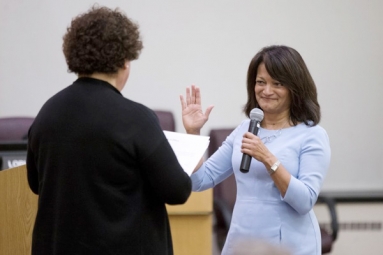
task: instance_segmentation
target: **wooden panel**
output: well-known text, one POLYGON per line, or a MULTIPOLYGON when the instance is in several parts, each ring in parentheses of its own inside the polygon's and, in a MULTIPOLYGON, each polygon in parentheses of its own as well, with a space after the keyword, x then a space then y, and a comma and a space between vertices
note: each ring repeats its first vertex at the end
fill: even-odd
POLYGON ((188 255, 192 254, 207 255, 212 255, 212 201, 212 188, 203 192, 193 192, 186 203, 183 205, 167 205, 167 208, 171 226, 174 249, 174 254, 179 255, 188 255))
MULTIPOLYGON (((27 180, 26 167, 25 165, 18 167, 1 171, 0 172, 0 255, 29 255, 31 248, 32 232, 37 209, 37 196, 31 192, 27 180)), ((167 205, 172 233, 173 242, 175 254, 179 255, 188 254, 210 255, 212 251, 212 189, 207 191, 192 193, 187 202, 183 205, 171 206, 167 205)))
POLYGON ((0 171, 0 224, 1 228, 0 233, 0 254, 9 255, 15 254, 20 255, 25 255, 30 254, 32 232, 37 209, 37 196, 31 192, 28 185, 25 165, 11 169, 0 171))
POLYGON ((212 210, 212 189, 211 189, 201 192, 192 192, 188 200, 185 204, 181 205, 167 205, 167 210, 169 215, 176 214, 211 214, 212 210))
POLYGON ((173 244, 174 250, 174 254, 179 255, 188 255, 192 254, 205 255, 212 255, 212 215, 171 215, 169 216, 172 234, 173 244))

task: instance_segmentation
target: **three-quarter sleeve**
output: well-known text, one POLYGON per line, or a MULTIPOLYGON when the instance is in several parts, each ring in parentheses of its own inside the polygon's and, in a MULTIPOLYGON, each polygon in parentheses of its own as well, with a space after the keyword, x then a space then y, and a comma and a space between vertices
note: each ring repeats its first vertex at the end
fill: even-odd
POLYGON ((312 209, 316 202, 330 163, 331 153, 330 145, 328 136, 324 129, 318 126, 316 127, 312 127, 303 141, 299 158, 299 168, 297 176, 291 176, 289 185, 283 200, 296 210, 300 214, 306 214, 312 209))

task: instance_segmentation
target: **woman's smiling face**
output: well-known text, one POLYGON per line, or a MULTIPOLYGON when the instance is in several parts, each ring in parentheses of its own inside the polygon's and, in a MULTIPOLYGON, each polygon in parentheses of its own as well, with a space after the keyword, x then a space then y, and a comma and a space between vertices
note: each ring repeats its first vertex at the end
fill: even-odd
POLYGON ((285 112, 290 110, 290 106, 291 100, 290 91, 278 81, 273 79, 269 74, 266 69, 265 64, 262 62, 257 69, 257 75, 255 83, 255 96, 258 103, 261 109, 266 113, 277 114, 285 112))

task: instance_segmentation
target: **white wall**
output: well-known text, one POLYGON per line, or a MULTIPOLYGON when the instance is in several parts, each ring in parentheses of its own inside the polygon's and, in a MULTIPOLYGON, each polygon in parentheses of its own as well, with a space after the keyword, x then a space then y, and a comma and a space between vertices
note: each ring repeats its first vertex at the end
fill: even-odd
MULTIPOLYGON (((338 225, 338 236, 334 243, 330 254, 335 255, 356 254, 381 255, 383 248, 383 231, 381 227, 383 220, 383 202, 361 202, 357 203, 353 202, 351 203, 337 203, 336 206, 338 225)), ((320 224, 330 225, 331 219, 328 207, 324 204, 315 204, 314 210, 320 224)))
MULTIPOLYGON (((202 131, 206 135, 211 128, 234 127, 245 117, 240 110, 246 100, 245 83, 247 68, 251 59, 260 48, 272 44, 285 44, 298 50, 305 60, 317 84, 323 117, 321 123, 330 136, 332 148, 332 164, 323 189, 328 190, 367 190, 383 189, 383 128, 382 107, 379 100, 383 93, 383 49, 383 0, 352 0, 320 1, 294 0, 290 1, 232 0, 221 1, 215 0, 133 0, 127 1, 110 0, 97 2, 112 8, 120 7, 134 20, 140 24, 144 45, 144 49, 139 59, 132 63, 131 77, 123 92, 124 96, 153 108, 174 111, 177 123, 177 131, 183 132, 180 111, 179 95, 184 93, 186 87, 193 83, 201 87, 204 107, 215 105, 209 121, 202 131)), ((19 115, 35 116, 42 105, 48 98, 71 83, 76 77, 68 73, 61 49, 62 37, 72 17, 87 10, 94 2, 86 0, 52 0, 0 0, 0 117, 19 115)))

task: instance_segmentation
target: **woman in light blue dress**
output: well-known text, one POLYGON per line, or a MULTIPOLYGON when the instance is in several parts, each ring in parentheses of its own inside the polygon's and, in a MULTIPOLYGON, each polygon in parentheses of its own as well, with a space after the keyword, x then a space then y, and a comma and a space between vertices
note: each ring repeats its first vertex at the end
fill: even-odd
MULTIPOLYGON (((264 116, 256 135, 248 131, 250 120, 246 119, 231 133, 216 152, 206 161, 201 160, 191 177, 194 191, 202 191, 213 187, 231 175, 235 175, 237 186, 237 196, 230 228, 222 254, 227 255, 235 254, 235 246, 245 240, 253 238, 266 241, 276 245, 286 247, 295 255, 321 255, 321 238, 318 222, 313 210, 329 166, 331 153, 328 136, 325 130, 318 125, 321 116, 315 84, 300 54, 292 48, 284 46, 272 46, 264 48, 255 55, 249 66, 247 78, 247 87, 248 99, 243 111, 249 117, 252 109, 259 108, 264 116), (251 163, 248 173, 241 173, 240 168, 243 153, 251 156, 251 163)), ((187 133, 199 135, 201 129, 208 119, 213 107, 209 106, 204 113, 201 107, 200 89, 194 85, 186 89, 186 98, 180 96, 182 108, 183 123, 187 133)))

